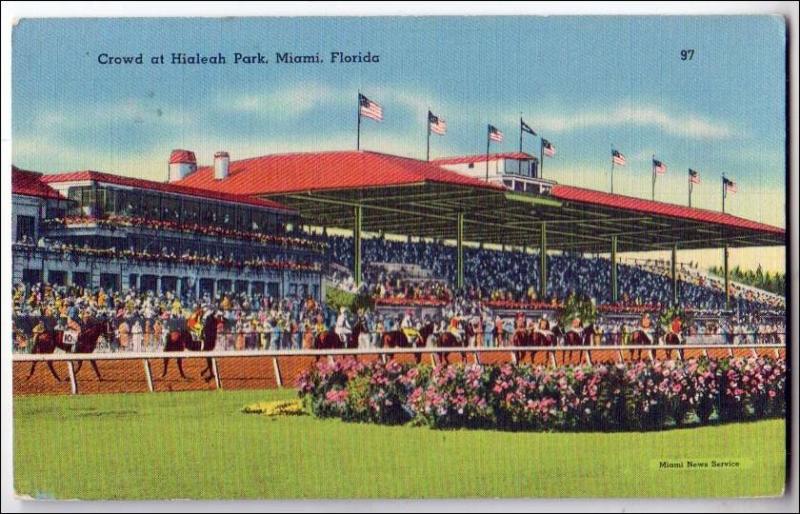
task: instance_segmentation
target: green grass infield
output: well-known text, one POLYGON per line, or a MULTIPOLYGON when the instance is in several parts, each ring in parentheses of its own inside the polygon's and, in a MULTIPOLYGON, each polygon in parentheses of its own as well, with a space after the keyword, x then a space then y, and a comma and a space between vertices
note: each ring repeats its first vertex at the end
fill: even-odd
POLYGON ((781 495, 785 477, 785 424, 782 419, 645 433, 517 433, 475 430, 442 431, 411 427, 388 427, 317 419, 311 416, 273 418, 239 412, 246 403, 297 397, 295 390, 273 391, 224 391, 110 395, 19 397, 14 400, 14 464, 16 493, 39 498, 80 499, 376 498, 509 497, 700 497, 781 495))

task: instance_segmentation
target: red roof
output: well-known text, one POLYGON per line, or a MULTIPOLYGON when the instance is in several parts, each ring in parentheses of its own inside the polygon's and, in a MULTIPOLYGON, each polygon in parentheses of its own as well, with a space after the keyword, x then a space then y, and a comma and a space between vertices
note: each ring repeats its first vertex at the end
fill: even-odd
POLYGON ((213 168, 208 166, 200 168, 180 181, 182 185, 246 195, 298 192, 302 191, 394 186, 426 183, 439 183, 460 186, 467 186, 500 191, 502 187, 446 170, 434 164, 414 159, 367 151, 332 151, 328 152, 277 154, 230 162, 228 178, 218 180, 214 178, 213 168))
POLYGON ((607 207, 629 210, 650 214, 724 225, 740 229, 746 229, 777 234, 785 236, 785 230, 781 228, 756 222, 743 218, 719 212, 648 200, 633 197, 564 185, 554 185, 551 191, 552 196, 561 200, 592 204, 607 207))
POLYGON ((64 200, 65 198, 60 193, 43 182, 41 173, 23 170, 12 165, 12 194, 38 197, 48 199, 53 199, 64 200))
POLYGON ((94 171, 78 171, 42 176, 42 180, 47 183, 53 183, 79 181, 85 181, 89 180, 104 183, 163 192, 204 198, 282 210, 292 210, 274 201, 227 193, 216 190, 201 189, 173 183, 166 183, 123 176, 94 171))
POLYGON ((474 163, 490 161, 502 159, 530 159, 535 157, 527 153, 513 152, 508 153, 501 153, 487 154, 483 154, 467 156, 459 156, 437 159, 433 159, 431 162, 438 165, 461 164, 468 163, 474 163))

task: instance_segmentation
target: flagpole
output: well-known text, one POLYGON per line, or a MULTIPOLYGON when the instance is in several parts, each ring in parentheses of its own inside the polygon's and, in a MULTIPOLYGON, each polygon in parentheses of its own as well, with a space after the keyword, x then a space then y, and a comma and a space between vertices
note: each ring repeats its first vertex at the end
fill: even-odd
POLYGON ((726 191, 726 179, 724 174, 723 172, 722 179, 722 212, 725 213, 725 209, 726 191))
POLYGON ((693 184, 691 172, 690 170, 689 175, 689 187, 688 202, 688 206, 691 207, 692 205, 692 200, 693 184))
POLYGON ((358 92, 357 111, 357 151, 360 151, 360 138, 361 116, 361 94, 359 88, 358 92))
POLYGON ((487 126, 487 138, 486 159, 486 172, 485 170, 486 175, 485 179, 488 184, 489 170, 489 161, 490 143, 491 139, 490 138, 490 130, 488 124, 487 126))
POLYGON ((612 195, 614 192, 614 183, 613 179, 614 175, 613 176, 615 162, 614 161, 614 148, 612 145, 612 158, 611 162, 610 183, 610 191, 612 195))
POLYGON ((430 146, 431 130, 430 126, 431 122, 431 112, 429 107, 426 121, 427 131, 427 144, 426 157, 426 161, 430 161, 430 146))
MULTIPOLYGON (((523 120, 521 115, 520 117, 520 124, 519 131, 520 129, 519 138, 519 153, 521 154, 523 151, 523 120)), ((518 174, 521 174, 521 159, 519 159, 518 162, 518 174)))
POLYGON ((656 174, 655 159, 655 155, 652 156, 651 165, 652 177, 651 194, 651 198, 654 202, 655 196, 655 190, 656 174))
POLYGON ((543 178, 543 165, 544 161, 543 156, 544 140, 540 134, 540 163, 539 178, 543 178))

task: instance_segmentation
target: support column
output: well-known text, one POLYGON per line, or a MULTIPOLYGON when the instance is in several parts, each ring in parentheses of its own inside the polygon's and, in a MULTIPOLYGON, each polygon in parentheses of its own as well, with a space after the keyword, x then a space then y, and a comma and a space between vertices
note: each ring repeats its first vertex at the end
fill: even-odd
POLYGON ((672 301, 675 306, 678 302, 678 291, 677 268, 677 245, 672 245, 671 262, 671 270, 672 292, 672 301))
POLYGON ((464 276, 463 253, 463 240, 464 220, 464 216, 463 212, 459 212, 457 216, 457 270, 456 285, 457 289, 462 289, 464 286, 464 276))
POLYGON ((354 226, 353 233, 354 255, 354 267, 353 271, 355 284, 358 288, 361 284, 362 279, 361 272, 361 264, 362 266, 361 257, 361 240, 362 218, 362 208, 361 205, 354 207, 354 226))
POLYGON ((725 298, 725 303, 726 309, 730 309, 729 276, 729 249, 727 245, 724 246, 723 261, 724 278, 725 298))
POLYGON ((540 299, 543 300, 547 297, 547 245, 546 224, 542 222, 540 232, 540 246, 539 250, 540 254, 540 299))
POLYGON ((617 236, 612 236, 611 241, 611 286, 612 302, 616 303, 619 297, 618 292, 617 267, 617 236))

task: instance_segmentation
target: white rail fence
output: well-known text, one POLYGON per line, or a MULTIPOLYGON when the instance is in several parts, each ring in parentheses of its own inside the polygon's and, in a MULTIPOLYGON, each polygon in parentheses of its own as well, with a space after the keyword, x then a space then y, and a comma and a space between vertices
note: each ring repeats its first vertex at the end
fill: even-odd
POLYGON ((519 355, 530 354, 532 360, 536 354, 547 354, 549 365, 557 366, 556 354, 578 354, 580 361, 592 366, 592 354, 596 352, 613 352, 616 356, 616 362, 621 363, 625 361, 623 352, 637 352, 640 360, 644 354, 652 363, 656 358, 656 351, 668 352, 668 357, 683 360, 685 351, 698 352, 708 358, 710 350, 725 350, 728 356, 734 356, 735 350, 747 350, 754 358, 759 356, 758 350, 770 350, 774 358, 780 358, 780 350, 787 350, 784 344, 705 344, 701 345, 626 345, 604 346, 559 346, 549 347, 535 346, 513 347, 404 348, 299 350, 260 350, 159 352, 89 353, 16 354, 12 356, 12 363, 66 362, 68 368, 71 394, 78 394, 78 385, 74 363, 85 361, 141 361, 149 392, 155 391, 150 360, 173 359, 210 359, 216 389, 222 389, 222 381, 218 371, 217 360, 235 358, 271 358, 276 382, 279 387, 284 387, 279 359, 303 357, 327 358, 332 364, 337 356, 377 356, 385 362, 390 358, 399 355, 429 355, 432 364, 437 364, 436 356, 455 354, 472 355, 476 364, 481 364, 481 354, 507 354, 511 362, 517 363, 519 355))

